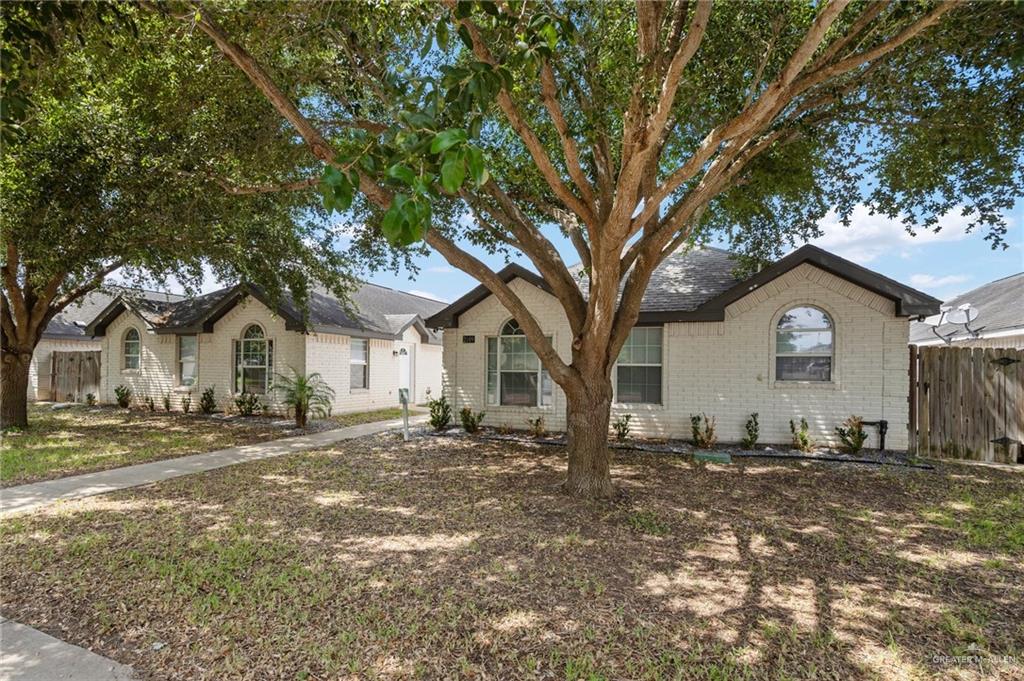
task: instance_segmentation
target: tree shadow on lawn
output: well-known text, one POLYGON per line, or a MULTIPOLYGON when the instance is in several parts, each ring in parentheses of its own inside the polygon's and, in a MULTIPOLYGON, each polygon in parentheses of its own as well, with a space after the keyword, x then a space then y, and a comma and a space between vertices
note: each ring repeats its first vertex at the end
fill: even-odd
POLYGON ((452 676, 603 678, 768 678, 979 677, 1023 671, 1024 571, 1012 524, 1024 492, 1024 476, 958 467, 933 471, 763 461, 722 466, 648 455, 619 456, 614 473, 628 500, 619 504, 574 502, 557 491, 565 465, 559 449, 433 438, 404 443, 390 435, 351 441, 335 449, 234 467, 77 503, 4 525, 1 586, 3 614, 96 649, 157 677, 262 678, 310 673, 312 678, 452 676), (973 534, 974 520, 1003 519, 1007 529, 973 534), (976 655, 981 664, 951 661, 953 655, 976 655))

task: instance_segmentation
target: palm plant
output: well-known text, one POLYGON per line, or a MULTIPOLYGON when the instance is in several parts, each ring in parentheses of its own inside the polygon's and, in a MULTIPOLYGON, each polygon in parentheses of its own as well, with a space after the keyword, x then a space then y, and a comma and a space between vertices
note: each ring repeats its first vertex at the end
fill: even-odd
POLYGON ((282 401, 294 410, 296 426, 300 428, 304 428, 310 415, 316 418, 324 418, 330 415, 335 392, 323 379, 318 372, 303 374, 291 367, 292 377, 276 374, 274 390, 282 394, 282 401))

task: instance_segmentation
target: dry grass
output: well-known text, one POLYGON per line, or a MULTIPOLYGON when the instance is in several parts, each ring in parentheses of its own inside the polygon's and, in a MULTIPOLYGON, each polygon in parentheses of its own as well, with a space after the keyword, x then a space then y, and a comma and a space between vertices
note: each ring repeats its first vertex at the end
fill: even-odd
POLYGON ((30 405, 29 426, 25 431, 5 433, 0 451, 0 486, 7 486, 180 456, 271 439, 282 436, 281 429, 262 423, 238 421, 224 422, 183 414, 82 406, 54 410, 48 405, 30 405))
POLYGON ((155 678, 552 678, 585 679, 695 678, 716 679, 1020 678, 1024 673, 1024 475, 969 467, 944 467, 937 471, 783 462, 751 462, 724 466, 649 456, 621 456, 614 471, 629 501, 614 505, 577 503, 556 491, 565 466, 559 449, 430 438, 404 444, 391 435, 348 442, 336 449, 239 466, 82 501, 4 523, 0 548, 0 605, 3 614, 122 661, 155 678), (951 660, 954 655, 974 655, 981 663, 951 660))

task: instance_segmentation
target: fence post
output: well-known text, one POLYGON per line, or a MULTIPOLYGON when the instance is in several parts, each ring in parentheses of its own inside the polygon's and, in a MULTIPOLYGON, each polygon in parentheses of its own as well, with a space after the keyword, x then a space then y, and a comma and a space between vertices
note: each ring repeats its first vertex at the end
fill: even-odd
POLYGON ((917 394, 918 370, 917 364, 918 358, 918 350, 916 345, 909 345, 909 388, 908 392, 909 424, 908 442, 910 453, 917 456, 918 446, 917 439, 918 437, 917 394))

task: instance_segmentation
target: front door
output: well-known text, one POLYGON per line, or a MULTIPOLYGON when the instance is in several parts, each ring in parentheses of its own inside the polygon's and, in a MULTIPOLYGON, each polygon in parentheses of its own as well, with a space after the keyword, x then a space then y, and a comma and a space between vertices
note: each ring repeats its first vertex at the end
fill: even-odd
POLYGON ((398 387, 408 389, 411 403, 415 404, 416 398, 414 391, 413 368, 413 359, 414 345, 405 343, 397 343, 398 361, 398 387))

